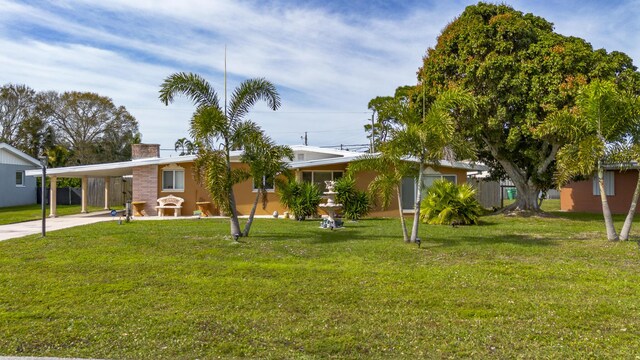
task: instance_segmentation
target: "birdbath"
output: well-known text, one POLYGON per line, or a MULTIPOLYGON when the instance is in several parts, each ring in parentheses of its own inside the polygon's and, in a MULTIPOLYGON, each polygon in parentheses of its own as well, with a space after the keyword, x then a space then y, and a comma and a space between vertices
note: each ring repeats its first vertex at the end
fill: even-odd
POLYGON ((320 204, 318 205, 320 209, 327 213, 327 219, 323 220, 321 227, 324 228, 328 228, 332 230, 337 228, 335 219, 336 215, 336 210, 342 209, 343 205, 335 203, 335 195, 338 193, 334 191, 335 183, 334 181, 327 180, 325 182, 326 186, 326 190, 324 193, 326 199, 326 203, 320 204))

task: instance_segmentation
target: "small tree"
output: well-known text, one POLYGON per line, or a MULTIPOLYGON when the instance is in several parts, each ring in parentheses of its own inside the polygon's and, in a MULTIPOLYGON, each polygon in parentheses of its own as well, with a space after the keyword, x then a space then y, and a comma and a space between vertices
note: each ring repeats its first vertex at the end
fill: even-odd
POLYGON ((557 157, 557 180, 560 185, 565 184, 577 176, 597 176, 604 220, 608 239, 613 241, 618 240, 607 198, 604 181, 605 163, 614 153, 615 147, 611 146, 614 142, 622 141, 629 133, 633 124, 633 108, 631 99, 624 93, 618 90, 614 82, 596 80, 583 87, 577 98, 577 106, 570 111, 565 111, 551 118, 538 128, 538 135, 544 137, 559 137, 568 143, 559 150, 557 157))
POLYGON ((268 189, 273 189, 275 178, 278 174, 289 172, 288 163, 285 159, 293 160, 293 150, 287 146, 278 146, 268 137, 264 133, 260 132, 245 146, 241 160, 245 163, 249 165, 249 171, 257 190, 255 199, 247 222, 243 232, 243 236, 248 236, 260 198, 262 198, 262 208, 265 209, 268 201, 268 189))
POLYGON ((420 213, 420 204, 422 199, 423 181, 423 176, 426 166, 430 164, 437 164, 444 158, 460 157, 465 158, 474 156, 473 148, 460 136, 455 126, 455 117, 463 111, 475 109, 475 102, 469 93, 453 89, 441 93, 431 104, 424 103, 417 106, 406 101, 398 101, 396 110, 398 114, 394 117, 399 121, 401 127, 392 131, 392 135, 390 141, 382 146, 382 152, 389 152, 391 158, 405 158, 418 163, 418 172, 416 181, 418 185, 414 206, 414 219, 410 238, 410 242, 417 242, 420 213))
POLYGON ((364 171, 375 171, 376 175, 369 185, 368 190, 372 196, 376 196, 380 201, 381 209, 387 209, 395 192, 397 197, 399 216, 404 242, 410 242, 402 207, 402 180, 407 177, 415 178, 417 175, 417 166, 414 162, 406 161, 399 157, 394 157, 394 154, 386 151, 375 155, 367 154, 360 157, 348 166, 348 172, 357 173, 364 171))
POLYGON ((159 99, 166 105, 173 102, 175 95, 181 94, 189 98, 197 106, 191 121, 190 135, 201 146, 195 165, 214 201, 219 208, 230 215, 230 231, 232 236, 241 236, 233 185, 248 178, 248 172, 231 167, 230 154, 231 150, 242 148, 257 130, 257 125, 243 119, 258 100, 264 100, 270 109, 277 110, 280 106, 280 97, 274 85, 263 78, 246 80, 235 89, 228 105, 224 103, 224 110, 220 105, 217 93, 206 80, 197 74, 187 73, 175 73, 165 79, 161 86, 159 99), (216 149, 216 142, 221 141, 221 149, 216 149))

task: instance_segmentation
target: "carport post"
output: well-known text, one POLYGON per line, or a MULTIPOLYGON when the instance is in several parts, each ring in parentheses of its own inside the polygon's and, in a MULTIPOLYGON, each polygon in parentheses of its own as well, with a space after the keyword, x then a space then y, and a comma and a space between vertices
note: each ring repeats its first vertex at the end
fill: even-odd
POLYGON ((43 154, 39 156, 42 167, 41 192, 41 198, 42 220, 42 236, 45 237, 46 235, 46 178, 47 156, 43 154))
POLYGON ((50 179, 50 213, 49 217, 54 218, 57 216, 57 177, 55 176, 51 176, 50 179))
POLYGON ((87 213, 87 200, 88 182, 88 178, 86 175, 82 177, 81 194, 81 213, 87 213))
POLYGON ((104 210, 109 210, 109 195, 110 181, 110 177, 105 177, 104 180, 105 183, 104 188, 104 210))

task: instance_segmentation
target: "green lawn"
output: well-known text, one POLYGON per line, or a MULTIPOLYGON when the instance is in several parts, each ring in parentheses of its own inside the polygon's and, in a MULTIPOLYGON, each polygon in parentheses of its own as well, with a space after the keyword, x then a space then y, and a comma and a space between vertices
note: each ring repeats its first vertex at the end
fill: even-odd
MULTIPOLYGON (((20 206, 10 207, 0 207, 0 225, 8 224, 41 219, 42 217, 41 205, 37 204, 20 206)), ((79 214, 81 210, 81 205, 57 205, 57 212, 58 216, 61 216, 75 214, 79 214)), ((93 207, 89 206, 88 211, 95 211, 102 210, 102 207, 93 207)), ((47 216, 50 214, 48 205, 46 211, 47 216)))
MULTIPOLYGON (((541 209, 548 212, 559 211, 560 209, 560 200, 558 199, 545 199, 542 204, 541 209)), ((516 201, 514 200, 504 199, 504 204, 505 208, 508 204, 509 205, 516 201)))
POLYGON ((607 242, 598 215, 573 214, 556 218, 514 218, 498 216, 485 217, 481 227, 423 226, 423 248, 401 242, 397 220, 364 220, 337 231, 318 229, 319 221, 256 220, 252 236, 234 244, 228 236, 229 222, 221 220, 137 221, 123 225, 111 222, 49 233, 45 239, 35 236, 0 243, 0 355, 31 355, 123 359, 266 358, 573 358, 634 358, 640 348, 640 253, 636 242, 607 242))

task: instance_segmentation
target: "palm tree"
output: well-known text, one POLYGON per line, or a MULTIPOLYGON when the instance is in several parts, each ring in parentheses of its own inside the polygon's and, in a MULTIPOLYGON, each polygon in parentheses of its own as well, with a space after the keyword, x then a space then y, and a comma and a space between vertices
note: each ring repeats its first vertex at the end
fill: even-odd
POLYGON ((418 233, 423 184, 423 176, 426 166, 430 164, 438 164, 442 158, 453 158, 454 153, 456 157, 465 158, 473 157, 475 153, 469 143, 460 137, 455 127, 455 117, 460 115, 462 110, 468 110, 475 111, 475 103, 473 98, 469 93, 455 89, 451 89, 441 93, 427 108, 427 104, 422 104, 422 118, 418 110, 410 103, 406 101, 397 102, 396 117, 402 127, 392 130, 390 141, 382 148, 393 158, 404 158, 418 163, 417 189, 414 207, 414 218, 411 231, 410 242, 416 242, 418 233))
POLYGON ((417 169, 414 163, 406 161, 398 157, 394 157, 388 152, 383 150, 380 154, 367 154, 360 157, 348 166, 348 171, 355 173, 366 171, 375 171, 376 175, 369 185, 368 189, 370 193, 377 195, 381 202, 382 209, 388 208, 394 193, 394 191, 397 196, 399 215, 403 235, 403 239, 406 243, 410 241, 403 213, 402 204, 402 179, 408 177, 415 177, 417 173, 417 169))
POLYGON ((177 140, 174 145, 175 145, 175 151, 181 150, 179 154, 179 156, 183 156, 187 154, 186 148, 188 143, 190 143, 190 141, 185 137, 184 137, 177 140))
POLYGON ((250 230, 260 197, 262 197, 262 207, 265 209, 268 201, 268 189, 273 189, 275 176, 288 171, 288 162, 284 159, 293 160, 293 150, 287 146, 278 146, 268 137, 261 132, 245 146, 243 154, 241 157, 242 162, 248 164, 250 169, 249 171, 254 183, 256 190, 256 196, 249 217, 243 232, 243 236, 248 236, 250 230))
POLYGON ((551 135, 563 137, 569 142, 559 150, 556 161, 558 185, 564 185, 576 176, 591 176, 595 174, 597 178, 606 230, 608 239, 614 241, 619 239, 614 226, 611 212, 608 203, 604 182, 605 166, 607 159, 615 155, 615 147, 610 145, 616 142, 622 141, 632 128, 633 108, 629 97, 617 89, 616 85, 612 82, 608 81, 595 80, 583 88, 577 97, 576 108, 569 111, 562 112, 546 121, 537 132, 543 136, 551 135))
POLYGON ((280 106, 280 97, 274 85, 263 78, 251 79, 242 82, 234 91, 227 107, 226 100, 223 109, 220 105, 218 95, 211 85, 201 76, 191 73, 175 73, 166 78, 161 86, 159 99, 166 105, 174 101, 174 95, 184 95, 192 101, 196 107, 190 123, 190 135, 200 146, 196 163, 198 178, 204 182, 217 206, 229 214, 231 235, 237 238, 242 235, 237 214, 233 185, 238 182, 247 178, 248 174, 244 171, 231 168, 230 154, 231 150, 242 148, 253 131, 260 131, 254 123, 244 120, 250 109, 260 100, 265 101, 270 109, 277 110, 280 106))

